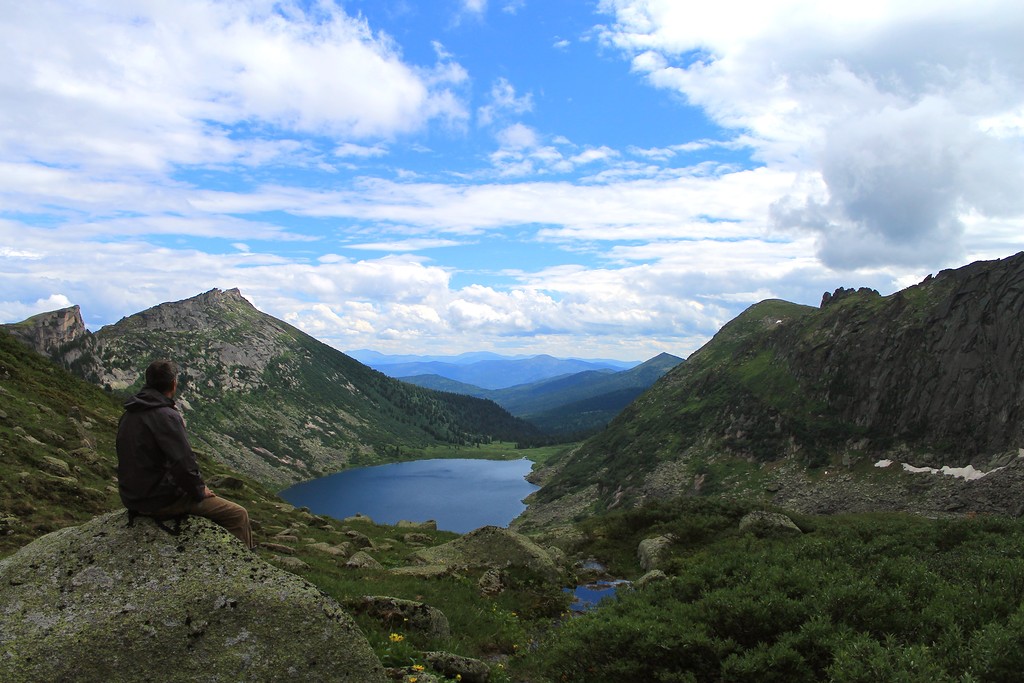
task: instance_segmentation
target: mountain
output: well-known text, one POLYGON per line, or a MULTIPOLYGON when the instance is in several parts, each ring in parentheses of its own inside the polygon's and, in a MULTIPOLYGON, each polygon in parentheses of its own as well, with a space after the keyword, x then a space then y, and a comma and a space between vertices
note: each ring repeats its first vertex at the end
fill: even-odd
POLYGON ((213 290, 183 301, 161 304, 91 333, 83 327, 77 307, 38 316, 6 328, 27 343, 58 360, 76 374, 112 392, 129 393, 141 386, 143 368, 155 357, 173 358, 181 368, 178 401, 184 412, 195 446, 236 470, 278 487, 348 467, 410 458, 430 445, 477 443, 494 439, 515 441, 537 431, 488 400, 424 390, 387 377, 283 322, 257 310, 236 290, 213 290))
POLYGON ((1024 434, 1024 257, 1023 253, 1002 260, 976 263, 956 270, 945 270, 914 286, 886 297, 867 289, 826 292, 819 309, 772 299, 756 304, 722 328, 716 336, 626 408, 607 428, 537 478, 545 484, 536 497, 540 508, 595 509, 684 493, 717 493, 759 497, 776 504, 815 511, 917 508, 934 514, 968 508, 1020 513, 1018 495, 982 503, 978 493, 1016 472, 1024 434), (989 473, 953 491, 964 479, 909 472, 903 465, 958 474, 968 477, 989 473))
POLYGON ((591 370, 603 370, 616 371, 632 367, 635 363, 607 360, 559 359, 546 354, 525 358, 488 358, 485 354, 481 360, 479 354, 470 354, 455 358, 456 362, 441 360, 423 360, 400 362, 386 362, 364 355, 368 359, 367 364, 391 377, 407 380, 424 375, 435 375, 485 389, 493 390, 591 370))
POLYGON ((486 351, 468 352, 456 355, 385 354, 367 349, 345 351, 350 356, 371 367, 378 369, 383 366, 405 363, 430 362, 442 362, 457 365, 465 365, 485 360, 505 361, 510 360, 520 360, 533 357, 529 355, 517 355, 509 356, 486 351))
POLYGON ((616 372, 610 369, 590 370, 495 390, 489 390, 436 375, 424 375, 405 378, 404 381, 427 388, 470 395, 492 400, 513 414, 533 424, 547 434, 566 440, 575 440, 603 428, 611 419, 663 375, 683 360, 665 352, 645 362, 627 370, 616 372))

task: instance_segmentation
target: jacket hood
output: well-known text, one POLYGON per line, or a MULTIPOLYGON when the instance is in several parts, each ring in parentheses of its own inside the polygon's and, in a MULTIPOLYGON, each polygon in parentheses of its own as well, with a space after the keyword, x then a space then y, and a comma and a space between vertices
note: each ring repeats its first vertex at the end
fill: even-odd
POLYGON ((174 406, 174 401, 162 393, 148 386, 144 386, 140 391, 125 402, 124 406, 126 410, 135 412, 154 409, 164 407, 174 406))

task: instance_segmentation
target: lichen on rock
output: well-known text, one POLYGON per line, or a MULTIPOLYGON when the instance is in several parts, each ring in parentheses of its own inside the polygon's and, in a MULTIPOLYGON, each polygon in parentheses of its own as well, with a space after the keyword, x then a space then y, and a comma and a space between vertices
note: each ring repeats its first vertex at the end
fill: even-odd
POLYGON ((0 680, 10 683, 22 681, 241 681, 304 680, 358 682, 384 681, 383 668, 349 615, 332 599, 301 578, 265 563, 220 527, 200 517, 188 517, 175 537, 141 517, 129 528, 125 511, 104 514, 81 526, 62 529, 34 541, 0 563, 0 680))

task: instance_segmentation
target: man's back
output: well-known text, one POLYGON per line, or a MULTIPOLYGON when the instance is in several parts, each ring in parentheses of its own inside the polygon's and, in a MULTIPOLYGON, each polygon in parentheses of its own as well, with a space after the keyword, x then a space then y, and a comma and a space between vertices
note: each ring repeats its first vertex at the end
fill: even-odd
POLYGON ((189 445, 182 418, 175 408, 173 400, 155 389, 147 386, 125 403, 126 410, 119 423, 116 445, 118 460, 119 492, 125 507, 146 513, 155 512, 185 495, 202 500, 205 485, 199 473, 194 452, 189 445))

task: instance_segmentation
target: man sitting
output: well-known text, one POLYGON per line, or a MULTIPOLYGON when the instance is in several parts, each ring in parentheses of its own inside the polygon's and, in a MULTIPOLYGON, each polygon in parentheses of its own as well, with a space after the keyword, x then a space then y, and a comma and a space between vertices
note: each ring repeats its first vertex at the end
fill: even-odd
POLYGON ((244 507, 215 495, 206 485, 199 471, 196 456, 189 443, 182 416, 175 407, 174 396, 177 389, 178 366, 170 360, 156 360, 146 370, 144 388, 124 403, 126 411, 119 421, 116 443, 120 499, 130 511, 159 519, 188 514, 205 517, 222 526, 242 541, 246 548, 253 548, 248 512, 244 507))

